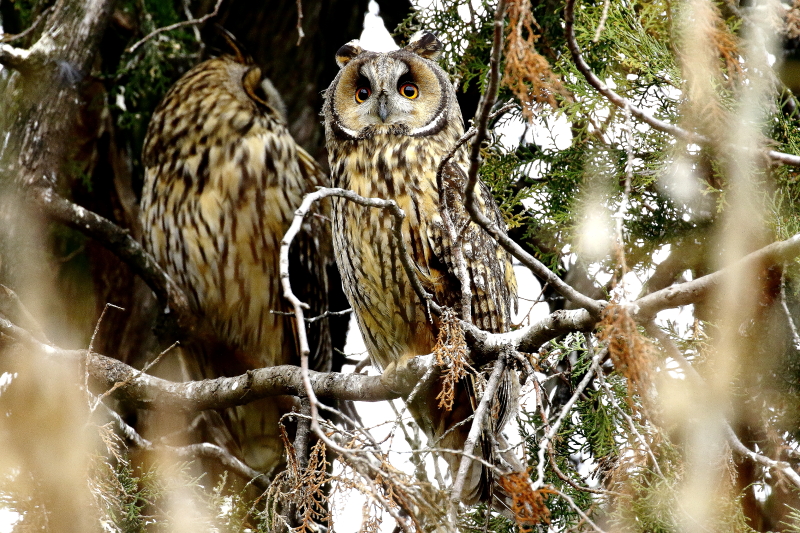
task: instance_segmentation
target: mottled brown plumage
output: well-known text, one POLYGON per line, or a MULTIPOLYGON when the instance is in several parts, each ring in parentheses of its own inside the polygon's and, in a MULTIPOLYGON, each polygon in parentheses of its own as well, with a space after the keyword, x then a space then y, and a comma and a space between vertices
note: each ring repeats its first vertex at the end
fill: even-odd
MULTIPOLYGON (((423 34, 404 49, 385 54, 364 51, 353 42, 343 46, 336 55, 341 71, 326 92, 324 112, 327 144, 333 184, 365 196, 395 200, 406 215, 402 233, 419 278, 438 303, 461 311, 461 285, 453 244, 461 245, 472 294, 470 315, 474 324, 493 333, 509 329, 511 308, 516 306, 516 285, 509 255, 470 219, 464 206, 467 160, 466 148, 458 149, 438 179, 437 168, 465 131, 453 88, 445 72, 433 62, 442 46, 432 34, 423 34)), ((415 293, 399 260, 398 249, 391 232, 392 218, 386 211, 364 207, 337 197, 334 202, 334 246, 345 289, 373 362, 389 372, 415 355, 431 353, 437 338, 438 322, 427 317, 425 306, 415 293)), ((437 408, 437 387, 420 396, 410 407, 418 422, 439 448, 461 448, 469 430, 469 424, 447 431, 473 413, 474 393, 468 380, 463 380, 452 412, 437 408)), ((487 471, 474 465, 461 498, 469 504, 488 497, 487 471)), ((505 226, 488 188, 479 182, 477 198, 482 210, 501 227, 505 226)), ((448 457, 453 470, 457 469, 458 458, 448 457)), ((509 374, 507 385, 513 388, 516 377, 509 374)), ((485 444, 482 452, 492 458, 485 444)))
MULTIPOLYGON (((170 90, 151 118, 144 149, 145 179, 141 202, 145 246, 189 296, 192 305, 210 330, 214 345, 194 343, 187 346, 192 378, 208 378, 241 374, 249 369, 284 364, 299 364, 293 320, 270 311, 288 311, 281 293, 278 271, 279 243, 304 195, 328 181, 312 158, 295 143, 286 127, 281 100, 259 69, 240 53, 207 60, 186 73, 170 90)), ((253 468, 268 472, 281 462, 282 446, 278 436, 278 417, 294 404, 286 397, 257 402, 227 411, 224 418, 244 460, 253 468)), ((311 307, 309 317, 327 311, 328 280, 326 271, 332 262, 329 223, 320 216, 310 216, 292 250, 291 262, 293 289, 311 307)), ((328 320, 318 321, 309 326, 312 369, 330 370, 331 348, 328 320)))

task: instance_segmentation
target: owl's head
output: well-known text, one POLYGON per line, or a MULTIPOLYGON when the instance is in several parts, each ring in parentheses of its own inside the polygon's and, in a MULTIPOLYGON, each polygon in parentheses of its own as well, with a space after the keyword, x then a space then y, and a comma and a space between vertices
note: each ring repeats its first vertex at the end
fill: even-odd
POLYGON ((438 134, 447 124, 463 123, 453 87, 444 70, 435 63, 442 50, 442 43, 431 33, 418 33, 404 49, 386 53, 378 53, 362 50, 357 41, 351 41, 337 51, 336 60, 341 70, 326 91, 324 113, 327 132, 343 139, 359 139, 382 133, 399 135, 424 136, 438 134))

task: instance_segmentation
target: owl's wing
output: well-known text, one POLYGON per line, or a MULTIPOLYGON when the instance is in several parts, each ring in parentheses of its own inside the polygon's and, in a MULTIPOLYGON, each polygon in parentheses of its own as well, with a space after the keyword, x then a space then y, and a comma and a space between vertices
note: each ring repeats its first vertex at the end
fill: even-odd
MULTIPOLYGON (((429 239, 436 258, 444 268, 446 275, 443 283, 433 284, 434 296, 439 303, 461 310, 461 281, 454 244, 460 244, 472 293, 471 306, 472 321, 477 327, 492 333, 509 331, 511 323, 511 313, 517 306, 516 279, 512 268, 511 257, 488 233, 471 220, 465 206, 466 199, 464 191, 467 180, 466 173, 459 165, 451 161, 444 166, 439 184, 441 221, 434 225, 429 239)), ((479 181, 477 199, 481 211, 500 228, 504 228, 505 224, 489 189, 484 183, 479 181)))

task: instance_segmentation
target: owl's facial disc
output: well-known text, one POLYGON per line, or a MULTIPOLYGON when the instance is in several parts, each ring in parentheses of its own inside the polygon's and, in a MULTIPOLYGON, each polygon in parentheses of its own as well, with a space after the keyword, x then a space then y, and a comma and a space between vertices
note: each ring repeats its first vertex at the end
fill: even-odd
POLYGON ((414 113, 414 106, 410 101, 420 95, 416 85, 410 82, 409 66, 404 63, 384 55, 378 57, 376 61, 362 65, 359 71, 359 77, 355 84, 354 99, 357 105, 356 112, 362 124, 373 126, 404 124, 414 113))
POLYGON ((426 135, 434 134, 447 122, 451 112, 450 107, 452 88, 444 72, 429 61, 406 49, 388 53, 362 52, 345 64, 337 80, 331 108, 335 131, 347 137, 355 138, 383 133, 393 134, 426 135))

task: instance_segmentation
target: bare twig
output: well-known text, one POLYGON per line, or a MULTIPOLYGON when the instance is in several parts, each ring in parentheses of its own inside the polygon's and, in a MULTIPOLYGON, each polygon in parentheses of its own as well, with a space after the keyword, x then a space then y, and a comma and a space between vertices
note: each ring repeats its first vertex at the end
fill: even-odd
POLYGON ((217 0, 213 11, 203 16, 198 19, 183 21, 159 28, 153 31, 126 49, 126 53, 133 53, 143 44, 152 38, 162 33, 174 30, 182 27, 201 24, 218 15, 223 0, 217 0))
POLYGON ((659 464, 649 444, 637 429, 634 421, 619 404, 614 394, 607 383, 598 364, 593 363, 595 372, 598 378, 598 381, 606 393, 606 396, 616 410, 621 414, 628 424, 630 429, 642 445, 653 464, 655 471, 662 479, 666 479, 660 468, 659 464))
POLYGON ((471 455, 474 448, 483 431, 485 431, 484 421, 490 410, 490 406, 498 389, 502 375, 505 370, 507 355, 502 351, 496 362, 479 404, 475 411, 472 424, 463 448, 463 455, 455 478, 450 497, 453 502, 461 501, 461 496, 468 471, 472 461, 467 455, 471 455))
MULTIPOLYGON (((352 308, 348 308, 340 311, 327 311, 315 317, 305 318, 305 322, 308 324, 313 323, 326 318, 333 317, 343 316, 351 314, 353 312, 352 308)), ((274 314, 284 316, 295 316, 295 314, 291 312, 286 312, 274 310, 269 310, 270 314, 274 314)))
POLYGON ((201 457, 214 459, 226 468, 232 471, 243 478, 248 480, 261 490, 268 490, 269 482, 265 475, 251 468, 234 456, 219 446, 208 443, 201 443, 178 447, 155 445, 150 441, 140 436, 133 427, 124 422, 120 415, 101 402, 105 412, 113 421, 119 434, 129 445, 142 450, 150 452, 165 450, 183 458, 201 457))
POLYGON ((28 331, 39 341, 46 344, 51 344, 44 332, 43 328, 28 310, 15 292, 10 288, 0 284, 0 315, 3 315, 10 320, 28 331))
MULTIPOLYGON (((111 303, 106 303, 101 314, 96 323, 95 328, 91 337, 87 351, 84 374, 84 389, 87 395, 92 396, 89 390, 88 381, 89 383, 89 376, 88 367, 89 369, 88 358, 93 352, 94 343, 99 332, 100 326, 107 311, 110 307, 116 309, 125 311, 124 309, 111 303)), ((93 407, 90 401, 90 410, 93 412, 96 407, 96 403, 93 407)))
POLYGON ((581 517, 584 520, 588 523, 599 533, 605 533, 603 529, 602 529, 593 521, 585 513, 572 499, 571 497, 557 488, 549 485, 548 489, 553 491, 556 493, 568 503, 572 509, 578 513, 581 517))
POLYGON ((610 0, 605 0, 601 16, 593 40, 596 44, 598 42, 606 24, 608 16, 610 5, 610 0))
POLYGON ((566 416, 570 413, 573 406, 594 377, 594 371, 595 365, 599 362, 602 352, 598 352, 592 358, 592 364, 584 377, 578 385, 570 399, 564 405, 555 422, 539 444, 537 471, 537 478, 532 485, 535 491, 543 486, 544 478, 545 453, 549 444, 558 432, 566 416))
POLYGON ((302 25, 303 17, 302 0, 296 0, 297 12, 298 13, 297 20, 296 28, 298 32, 298 39, 296 43, 299 46, 305 34, 303 30, 302 25))
MULTIPOLYGON (((557 477, 575 489, 585 492, 602 495, 621 495, 617 492, 601 489, 594 489, 587 486, 582 486, 578 484, 560 470, 556 460, 554 448, 551 441, 548 443, 547 450, 551 463, 551 468, 557 477)), ((545 401, 541 383, 534 382, 537 399, 537 403, 539 407, 539 412, 543 422, 544 430, 549 431, 550 427, 547 421, 547 415, 545 411, 545 401)))
MULTIPOLYGON (((151 361, 146 364, 137 374, 131 374, 127 380, 116 383, 110 388, 97 397, 94 405, 92 406, 91 411, 96 410, 97 406, 108 396, 118 389, 130 383, 130 381, 147 373, 149 369, 158 363, 164 355, 180 343, 176 342, 163 351, 151 361)), ((90 366, 87 361, 86 367, 87 367, 86 375, 89 375, 88 369, 90 366)), ((88 352, 91 353, 91 347, 88 352)), ((88 384, 86 387, 88 392, 88 384)))
POLYGON ((0 43, 9 43, 24 38, 34 30, 49 14, 55 7, 54 5, 46 8, 42 12, 27 29, 17 34, 3 34, 0 38, 0 43))

